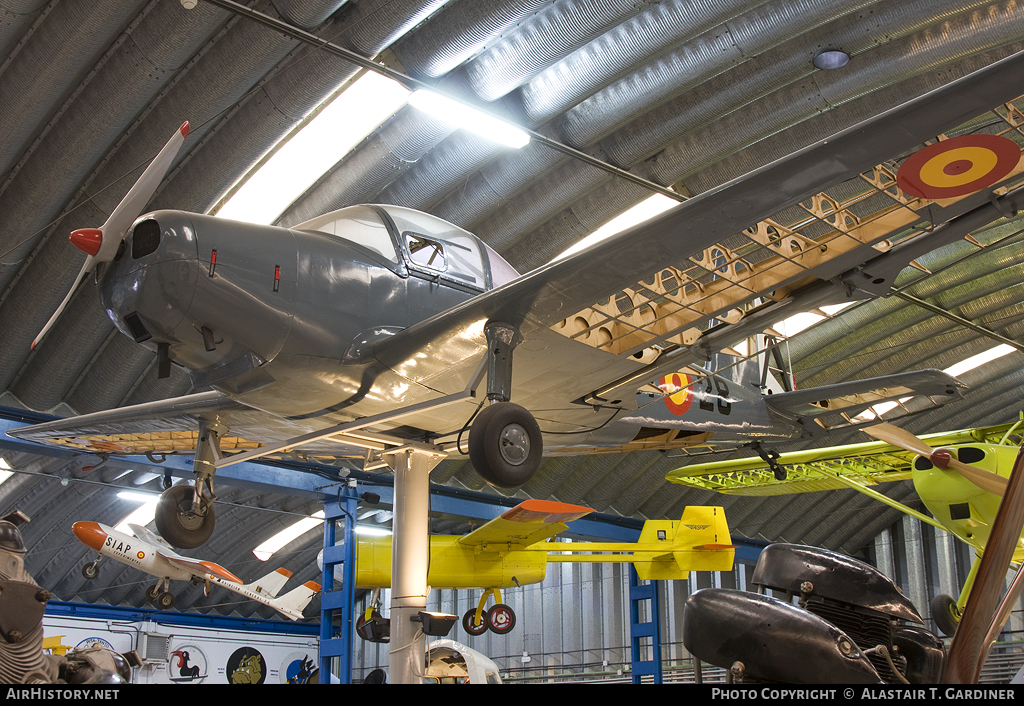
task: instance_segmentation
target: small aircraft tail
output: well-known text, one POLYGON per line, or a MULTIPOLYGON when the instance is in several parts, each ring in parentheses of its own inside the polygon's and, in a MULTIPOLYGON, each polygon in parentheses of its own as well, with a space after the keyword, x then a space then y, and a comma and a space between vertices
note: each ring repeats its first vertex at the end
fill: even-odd
POLYGON ((321 586, 313 581, 309 581, 279 597, 268 601, 268 605, 295 621, 303 618, 303 611, 310 602, 315 594, 321 590, 321 586))
POLYGON ((283 568, 279 568, 254 582, 245 585, 244 587, 256 593, 274 598, 292 575, 293 572, 283 568))
POLYGON ((650 520, 645 522, 639 540, 639 545, 666 544, 663 551, 634 551, 633 563, 641 580, 686 579, 690 571, 727 571, 732 569, 735 547, 731 543, 731 537, 723 508, 714 506, 687 506, 680 521, 668 520, 650 520))

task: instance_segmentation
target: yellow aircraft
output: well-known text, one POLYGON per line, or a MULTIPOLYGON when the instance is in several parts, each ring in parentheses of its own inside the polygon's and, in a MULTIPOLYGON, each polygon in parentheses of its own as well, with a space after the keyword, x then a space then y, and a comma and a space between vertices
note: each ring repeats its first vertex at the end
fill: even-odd
MULTIPOLYGON (((735 495, 763 496, 851 488, 902 511, 922 521, 949 532, 976 550, 975 559, 958 599, 939 594, 931 600, 931 613, 941 631, 948 636, 955 632, 972 587, 1021 442, 1019 423, 918 436, 884 423, 861 429, 878 440, 872 442, 784 453, 767 460, 757 457, 684 466, 668 474, 667 480, 681 485, 735 495), (929 517, 869 487, 877 484, 912 479, 917 493, 933 517, 929 517)), ((1018 538, 1012 555, 1014 563, 1024 561, 1024 539, 1018 538)))
MULTIPOLYGON (((685 579, 690 571, 727 571, 733 567, 734 551, 723 508, 696 506, 686 507, 680 520, 647 520, 636 543, 588 542, 554 543, 545 541, 568 529, 567 523, 589 514, 592 508, 545 500, 526 500, 466 535, 430 535, 429 540, 429 561, 428 584, 434 588, 484 588, 477 609, 470 609, 463 618, 463 626, 470 635, 481 635, 489 629, 498 634, 507 634, 515 626, 515 613, 502 602, 500 589, 537 583, 544 580, 548 563, 597 562, 633 563, 641 580, 685 579), (492 595, 496 604, 485 612, 484 607, 492 595)), ((356 548, 356 588, 382 588, 391 586, 391 537, 371 537, 359 536, 356 548)))

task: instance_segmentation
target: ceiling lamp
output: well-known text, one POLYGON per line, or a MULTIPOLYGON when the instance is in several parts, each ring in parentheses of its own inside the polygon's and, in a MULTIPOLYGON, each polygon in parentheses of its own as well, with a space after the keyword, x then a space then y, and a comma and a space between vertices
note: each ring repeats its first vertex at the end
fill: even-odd
POLYGON ((836 69, 843 67, 849 62, 850 56, 846 53, 840 50, 832 49, 827 49, 818 53, 813 59, 813 63, 816 68, 825 70, 836 69))
POLYGON ((530 137, 524 130, 469 106, 426 89, 418 89, 410 95, 408 102, 415 107, 451 125, 469 130, 483 137, 513 148, 520 148, 529 143, 530 137))

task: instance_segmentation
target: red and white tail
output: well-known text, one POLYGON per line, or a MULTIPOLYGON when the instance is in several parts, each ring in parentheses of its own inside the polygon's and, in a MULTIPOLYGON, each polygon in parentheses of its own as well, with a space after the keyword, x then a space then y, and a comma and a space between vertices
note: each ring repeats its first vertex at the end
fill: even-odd
POLYGON ((303 611, 316 593, 320 592, 321 586, 313 581, 309 581, 304 584, 292 590, 279 598, 268 601, 269 605, 295 621, 303 618, 303 611))
POLYGON ((283 568, 279 568, 254 582, 245 585, 244 587, 256 593, 267 596, 274 599, 292 575, 292 572, 283 568))

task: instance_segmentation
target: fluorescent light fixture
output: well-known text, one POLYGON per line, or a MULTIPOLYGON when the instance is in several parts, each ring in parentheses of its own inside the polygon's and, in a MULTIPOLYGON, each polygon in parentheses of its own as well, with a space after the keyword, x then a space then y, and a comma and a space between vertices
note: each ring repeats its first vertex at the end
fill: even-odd
POLYGON ((299 196, 365 137, 400 108, 408 100, 409 90, 397 83, 372 72, 367 72, 322 109, 307 125, 293 135, 257 170, 246 177, 245 181, 216 214, 221 217, 261 224, 270 224, 299 196))
POLYGON ((974 369, 986 363, 1004 356, 1016 350, 1013 346, 1002 344, 964 360, 944 370, 948 374, 955 377, 974 369))
POLYGON ((323 524, 324 520, 324 511, 319 511, 311 516, 297 521, 290 526, 282 530, 253 550, 253 554, 261 561, 266 561, 275 553, 287 544, 305 533, 323 524))
POLYGON ((131 500, 144 503, 155 502, 159 500, 159 495, 154 494, 129 491, 122 491, 117 493, 117 497, 122 499, 131 500))
POLYGON ((557 256, 554 260, 561 259, 571 254, 585 249, 598 242, 640 223, 644 222, 662 213, 679 204, 676 200, 661 194, 656 194, 634 206, 608 222, 557 256))
POLYGON ((521 148, 530 142, 529 134, 520 128, 469 106, 426 89, 417 89, 408 99, 409 104, 450 125, 471 131, 485 138, 513 148, 521 148))

